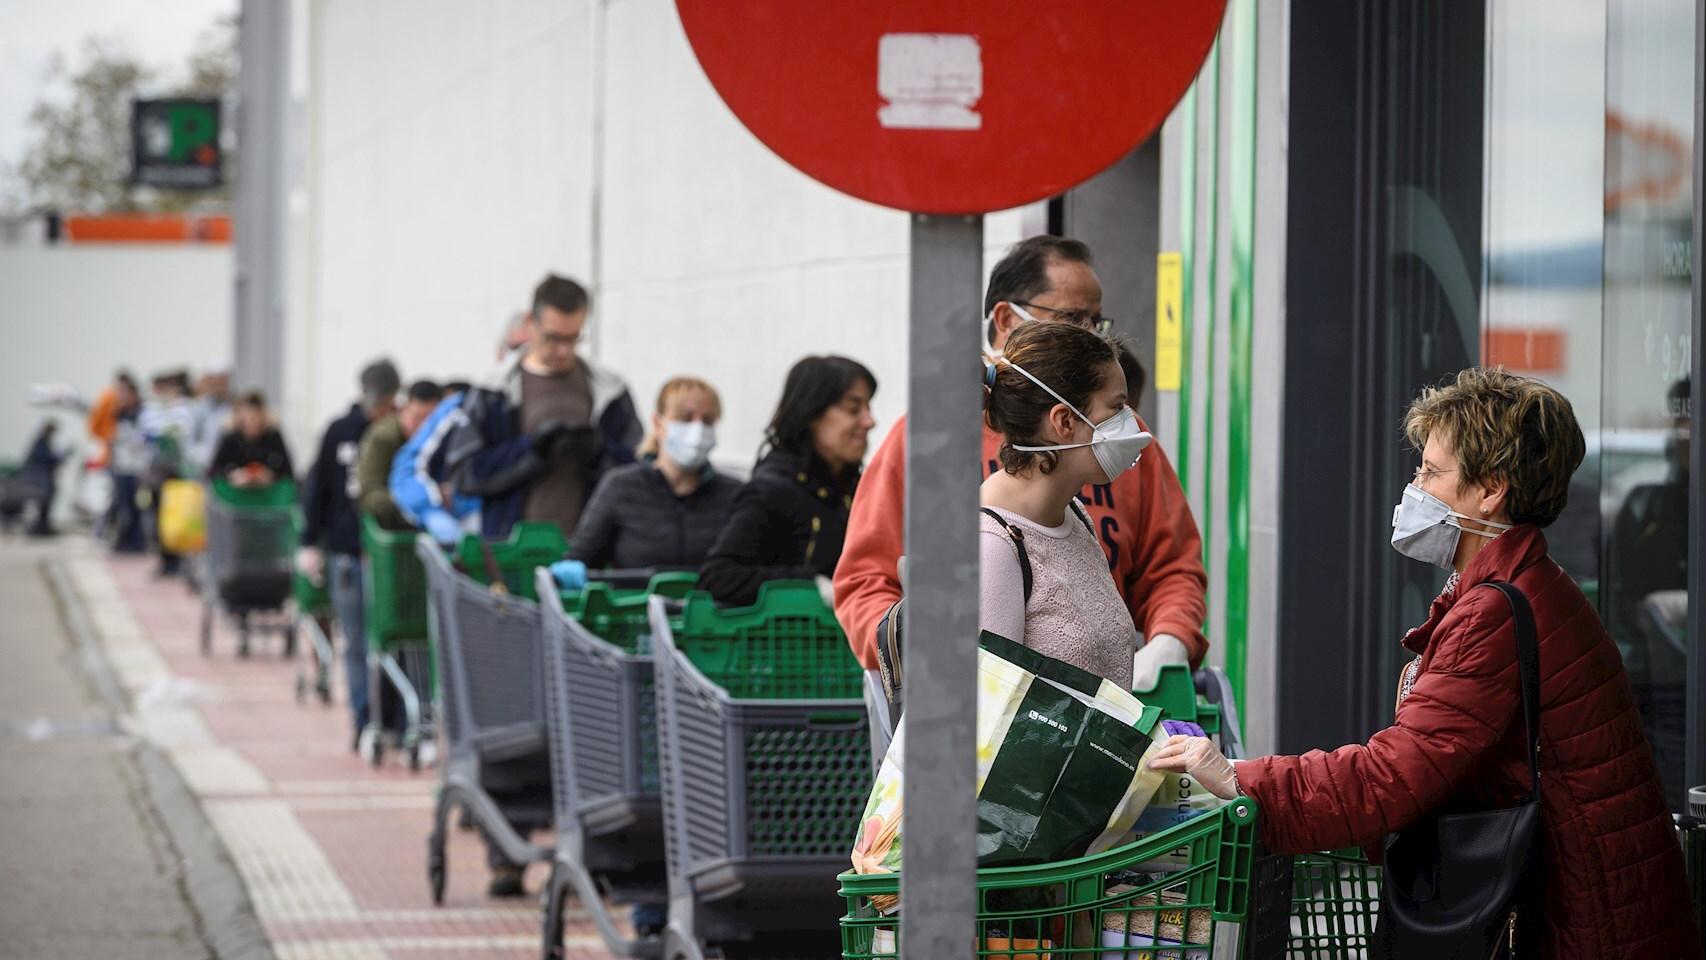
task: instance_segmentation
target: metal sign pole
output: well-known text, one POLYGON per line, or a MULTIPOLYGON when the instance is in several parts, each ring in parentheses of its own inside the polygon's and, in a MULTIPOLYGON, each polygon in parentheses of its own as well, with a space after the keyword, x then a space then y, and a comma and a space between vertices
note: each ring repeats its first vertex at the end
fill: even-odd
POLYGON ((280 403, 283 383, 287 200, 286 137, 289 102, 289 4, 262 0, 243 0, 239 20, 240 61, 238 119, 239 169, 236 184, 236 261, 233 351, 235 360, 234 386, 240 389, 260 388, 274 404, 280 403))
POLYGON ((976 642, 979 609, 977 528, 981 443, 981 391, 976 362, 982 279, 982 216, 913 216, 911 224, 909 362, 906 486, 905 722, 901 937, 904 955, 942 960, 971 960, 975 946, 976 797, 975 787, 976 642))

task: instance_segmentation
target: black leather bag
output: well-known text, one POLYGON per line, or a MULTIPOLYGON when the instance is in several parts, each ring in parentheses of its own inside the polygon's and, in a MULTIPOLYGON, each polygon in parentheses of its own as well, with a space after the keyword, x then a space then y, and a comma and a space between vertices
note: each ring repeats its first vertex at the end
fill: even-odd
POLYGON ((1539 702, 1538 644, 1532 612, 1526 597, 1512 583, 1487 583, 1505 594, 1513 610, 1523 711, 1532 780, 1530 797, 1513 807, 1477 812, 1432 815, 1389 837, 1385 844, 1385 867, 1380 909, 1371 946, 1371 956, 1396 960, 1481 960, 1538 956, 1543 881, 1540 845, 1541 795, 1538 764, 1539 702))

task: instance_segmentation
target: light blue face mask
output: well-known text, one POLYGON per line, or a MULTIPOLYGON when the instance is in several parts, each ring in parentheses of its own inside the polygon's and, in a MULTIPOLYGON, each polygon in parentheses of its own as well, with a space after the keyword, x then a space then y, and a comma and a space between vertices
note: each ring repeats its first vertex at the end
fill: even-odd
POLYGON ((1402 555, 1449 570, 1453 569, 1456 551, 1462 531, 1492 539, 1515 525, 1472 518, 1454 511, 1444 502, 1411 483, 1405 487, 1403 497, 1394 510, 1392 545, 1402 555), (1488 531, 1463 527, 1463 520, 1495 529, 1488 531))

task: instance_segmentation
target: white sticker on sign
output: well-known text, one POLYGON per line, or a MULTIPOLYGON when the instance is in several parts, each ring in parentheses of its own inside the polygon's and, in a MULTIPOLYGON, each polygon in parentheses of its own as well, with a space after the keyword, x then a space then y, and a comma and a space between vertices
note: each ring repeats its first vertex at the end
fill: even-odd
POLYGON ((882 127, 897 129, 978 130, 981 126, 981 115, 973 108, 982 96, 981 48, 975 36, 958 34, 898 33, 881 36, 879 43, 878 90, 885 103, 878 111, 882 127))

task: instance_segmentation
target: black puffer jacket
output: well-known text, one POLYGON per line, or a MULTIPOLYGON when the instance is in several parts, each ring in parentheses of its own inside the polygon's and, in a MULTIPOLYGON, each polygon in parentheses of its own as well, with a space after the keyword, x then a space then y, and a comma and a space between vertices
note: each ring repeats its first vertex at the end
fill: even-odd
POLYGON ((700 570, 699 586, 724 604, 743 605, 755 602, 761 583, 781 579, 810 579, 833 574, 842 549, 851 504, 860 472, 854 468, 837 477, 821 459, 773 450, 759 462, 750 481, 736 495, 729 520, 700 570))
POLYGON ((618 467, 604 474, 571 536, 570 559, 582 561, 590 567, 696 569, 702 563, 725 526, 741 484, 733 478, 707 469, 698 487, 685 496, 678 497, 652 459, 618 467))

